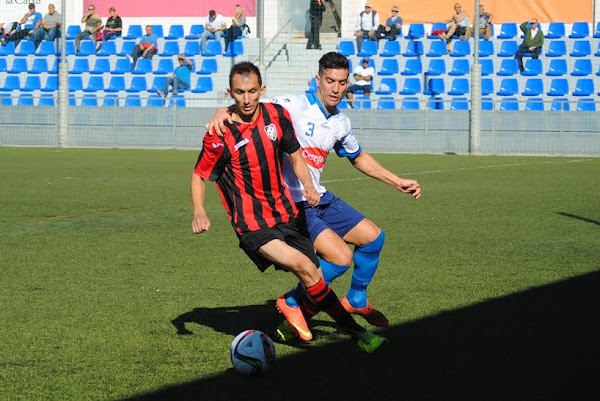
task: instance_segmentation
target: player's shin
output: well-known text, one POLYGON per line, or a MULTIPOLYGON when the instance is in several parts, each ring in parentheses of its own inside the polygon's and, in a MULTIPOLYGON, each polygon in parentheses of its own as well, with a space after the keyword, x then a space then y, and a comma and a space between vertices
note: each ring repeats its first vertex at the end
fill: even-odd
POLYGON ((370 243, 356 247, 353 255, 354 265, 354 270, 352 276, 351 286, 347 294, 347 298, 351 305, 356 308, 361 308, 366 306, 367 302, 367 297, 366 290, 374 276, 380 261, 380 256, 385 240, 385 232, 382 230, 377 238, 370 243))
POLYGON ((337 278, 341 276, 348 270, 350 266, 344 266, 335 264, 328 261, 320 257, 319 261, 321 266, 322 273, 326 284, 330 284, 337 278))
POLYGON ((308 295, 313 299, 316 306, 321 310, 325 312, 335 320, 341 327, 341 328, 349 333, 354 337, 365 331, 343 307, 335 292, 321 279, 317 284, 307 288, 308 295))

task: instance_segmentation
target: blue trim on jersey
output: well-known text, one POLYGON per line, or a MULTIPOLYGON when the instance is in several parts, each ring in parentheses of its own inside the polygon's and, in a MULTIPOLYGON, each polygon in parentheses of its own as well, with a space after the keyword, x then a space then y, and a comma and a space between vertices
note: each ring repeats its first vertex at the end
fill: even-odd
POLYGON ((334 145, 334 149, 336 153, 339 157, 346 157, 352 159, 354 159, 359 156, 362 151, 362 148, 359 144, 359 147, 357 151, 353 153, 346 152, 343 148, 340 142, 336 142, 334 145))
POLYGON ((326 118, 328 118, 334 115, 339 113, 339 108, 338 110, 337 106, 334 112, 330 114, 327 110, 323 105, 322 103, 314 93, 310 93, 312 94, 307 94, 306 96, 308 100, 311 105, 317 104, 320 109, 326 118))

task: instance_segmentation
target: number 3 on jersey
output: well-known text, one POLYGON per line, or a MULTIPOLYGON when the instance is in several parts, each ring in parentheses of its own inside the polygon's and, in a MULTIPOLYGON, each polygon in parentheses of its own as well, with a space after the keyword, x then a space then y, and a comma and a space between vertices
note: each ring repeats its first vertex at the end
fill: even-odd
POLYGON ((306 132, 305 131, 305 135, 309 137, 313 137, 314 133, 315 124, 312 122, 308 122, 307 124, 308 128, 306 132))

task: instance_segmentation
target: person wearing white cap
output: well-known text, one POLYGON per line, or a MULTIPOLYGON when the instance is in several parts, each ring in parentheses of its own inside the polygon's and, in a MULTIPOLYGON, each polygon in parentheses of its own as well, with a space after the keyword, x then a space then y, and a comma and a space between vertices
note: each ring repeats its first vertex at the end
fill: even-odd
POLYGON ((355 26, 355 31, 357 50, 360 51, 362 44, 365 39, 370 40, 377 40, 375 33, 380 23, 379 16, 376 10, 372 10, 372 6, 368 1, 365 5, 365 10, 360 13, 355 26))

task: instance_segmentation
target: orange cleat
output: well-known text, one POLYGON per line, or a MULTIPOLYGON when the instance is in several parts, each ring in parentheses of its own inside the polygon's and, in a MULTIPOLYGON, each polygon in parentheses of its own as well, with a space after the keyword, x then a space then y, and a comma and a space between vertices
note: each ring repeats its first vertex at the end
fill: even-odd
POLYGON ((282 313, 289 325, 289 327, 300 340, 308 342, 312 340, 313 336, 310 330, 302 312, 299 307, 294 307, 287 305, 284 294, 276 300, 276 306, 280 313, 282 313))
POLYGON ((352 307, 346 297, 344 297, 341 302, 343 307, 348 313, 355 314, 362 316, 368 323, 374 326, 381 327, 389 327, 389 322, 385 315, 381 312, 372 307, 368 300, 365 307, 360 308, 356 308, 352 307))

